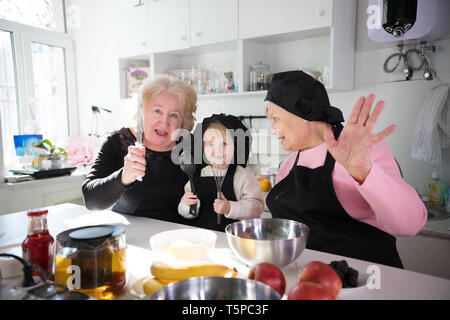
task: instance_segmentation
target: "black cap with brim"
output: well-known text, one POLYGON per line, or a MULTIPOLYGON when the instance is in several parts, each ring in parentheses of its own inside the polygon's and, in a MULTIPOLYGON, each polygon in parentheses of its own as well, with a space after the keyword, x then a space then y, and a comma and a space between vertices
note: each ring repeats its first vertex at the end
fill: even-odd
POLYGON ((326 90, 322 83, 302 71, 289 71, 274 74, 267 93, 265 100, 269 101, 290 112, 308 121, 319 121, 331 124, 336 124, 344 121, 343 115, 340 109, 330 105, 326 90))

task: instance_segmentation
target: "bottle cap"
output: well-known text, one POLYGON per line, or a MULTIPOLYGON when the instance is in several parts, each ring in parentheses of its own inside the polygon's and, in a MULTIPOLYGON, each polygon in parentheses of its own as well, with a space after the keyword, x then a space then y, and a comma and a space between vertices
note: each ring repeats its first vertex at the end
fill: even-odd
POLYGON ((27 216, 40 216, 46 214, 48 214, 48 209, 44 209, 40 208, 39 209, 35 209, 29 210, 27 212, 27 216))

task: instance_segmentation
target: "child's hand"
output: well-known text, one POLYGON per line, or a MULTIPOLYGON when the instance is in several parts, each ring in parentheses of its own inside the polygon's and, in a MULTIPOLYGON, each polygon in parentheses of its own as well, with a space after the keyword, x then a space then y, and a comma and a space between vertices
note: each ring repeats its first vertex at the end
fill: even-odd
POLYGON ((214 211, 219 214, 228 214, 230 210, 230 201, 227 200, 223 194, 222 192, 220 195, 220 199, 215 199, 214 204, 213 202, 214 211))
POLYGON ((182 199, 185 205, 189 206, 197 203, 198 202, 197 195, 190 191, 186 191, 182 199))

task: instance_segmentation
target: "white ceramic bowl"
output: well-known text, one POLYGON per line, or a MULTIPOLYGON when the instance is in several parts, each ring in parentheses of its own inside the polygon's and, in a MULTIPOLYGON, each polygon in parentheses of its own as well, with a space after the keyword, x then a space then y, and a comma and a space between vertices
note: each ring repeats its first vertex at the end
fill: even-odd
POLYGON ((163 232, 153 235, 150 239, 150 245, 157 258, 163 261, 171 260, 186 261, 203 260, 207 259, 208 253, 209 250, 215 247, 217 236, 213 231, 195 228, 189 229, 177 229, 163 232))

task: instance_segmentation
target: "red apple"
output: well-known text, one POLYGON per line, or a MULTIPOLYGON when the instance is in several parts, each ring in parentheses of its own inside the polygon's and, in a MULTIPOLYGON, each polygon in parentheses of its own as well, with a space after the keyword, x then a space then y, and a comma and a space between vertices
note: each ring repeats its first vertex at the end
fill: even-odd
POLYGON ((281 298, 284 295, 286 287, 286 281, 284 275, 280 269, 274 265, 270 263, 259 263, 251 269, 248 275, 248 279, 252 279, 263 283, 271 287, 280 294, 281 298))
POLYGON ((333 268, 326 264, 318 261, 314 261, 307 264, 302 270, 299 278, 299 282, 305 281, 317 283, 322 285, 330 294, 335 300, 339 293, 339 292, 342 287, 342 282, 339 276, 333 268))
POLYGON ((336 300, 330 293, 322 284, 313 282, 305 281, 300 281, 290 289, 287 299, 290 300, 336 300))

